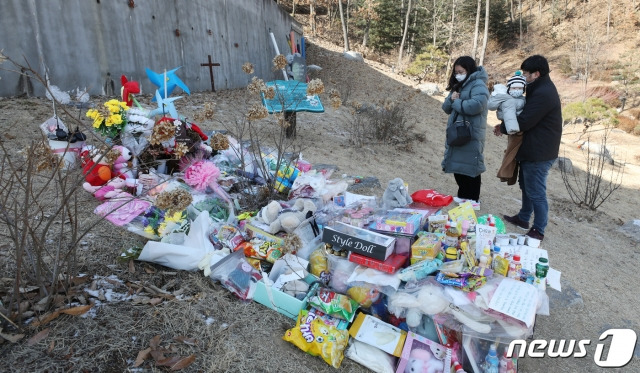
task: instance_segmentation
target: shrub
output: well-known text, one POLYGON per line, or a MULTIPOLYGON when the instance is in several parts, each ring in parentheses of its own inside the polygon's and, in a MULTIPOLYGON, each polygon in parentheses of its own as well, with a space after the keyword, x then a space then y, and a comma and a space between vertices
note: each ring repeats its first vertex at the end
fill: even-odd
POLYGON ((604 102, 606 104, 611 107, 621 107, 622 103, 620 99, 621 93, 614 89, 610 87, 604 86, 600 86, 592 88, 587 91, 587 96, 595 98, 601 98, 604 102))
POLYGON ((583 102, 575 102, 567 104, 563 109, 562 115, 565 122, 569 122, 577 119, 581 119, 588 123, 592 123, 600 121, 604 121, 607 124, 611 124, 616 125, 618 121, 616 110, 607 105, 601 98, 594 98, 592 97, 583 102))
POLYGON ((618 119, 618 123, 617 128, 622 130, 628 133, 635 134, 634 131, 635 133, 636 128, 640 127, 640 121, 634 118, 632 118, 625 116, 620 115, 616 118, 618 119))
POLYGON ((415 59, 406 70, 407 74, 418 77, 420 81, 427 79, 432 81, 437 80, 440 75, 442 75, 446 67, 448 56, 444 51, 432 45, 428 45, 423 53, 417 55, 415 59))

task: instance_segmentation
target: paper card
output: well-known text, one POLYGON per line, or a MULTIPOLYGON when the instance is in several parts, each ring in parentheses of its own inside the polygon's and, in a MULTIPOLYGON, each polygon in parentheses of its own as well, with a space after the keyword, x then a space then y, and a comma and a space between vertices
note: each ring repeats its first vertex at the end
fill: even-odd
POLYGON ((489 308, 524 322, 526 326, 530 328, 534 324, 538 298, 538 291, 536 287, 530 284, 505 277, 500 283, 489 303, 489 308))
POLYGON ((527 270, 535 274, 535 264, 539 262, 539 258, 548 258, 548 254, 547 250, 532 247, 524 245, 507 245, 505 246, 501 246, 501 253, 503 254, 508 253, 511 257, 515 254, 520 255, 521 259, 522 268, 527 270))
POLYGON ((547 275, 547 284, 553 289, 561 292, 561 284, 560 280, 561 276, 561 272, 552 268, 549 268, 547 275))

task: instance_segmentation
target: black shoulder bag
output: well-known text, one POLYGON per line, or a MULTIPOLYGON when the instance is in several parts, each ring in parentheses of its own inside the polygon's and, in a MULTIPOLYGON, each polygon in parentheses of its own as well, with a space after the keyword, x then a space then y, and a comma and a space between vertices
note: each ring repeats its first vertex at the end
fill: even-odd
POLYGON ((446 132, 446 138, 448 146, 461 146, 466 144, 472 139, 471 132, 471 123, 466 119, 462 105, 461 104, 462 116, 462 120, 458 119, 458 114, 456 111, 456 117, 452 125, 447 127, 446 132))

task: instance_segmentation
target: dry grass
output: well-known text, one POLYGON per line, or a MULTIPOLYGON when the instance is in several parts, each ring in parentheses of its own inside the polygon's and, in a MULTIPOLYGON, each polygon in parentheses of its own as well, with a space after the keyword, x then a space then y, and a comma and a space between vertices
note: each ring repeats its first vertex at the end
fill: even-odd
MULTIPOLYGON (((176 275, 162 275, 163 267, 136 263, 136 273, 127 272, 126 265, 87 268, 92 273, 117 273, 122 281, 141 281, 163 288, 169 281, 173 284, 166 290, 185 289, 184 295, 192 299, 165 301, 155 306, 128 302, 108 303, 96 308, 95 317, 75 317, 65 315, 37 329, 26 328, 26 336, 17 344, 12 345, 7 343, 0 345, 0 354, 7 372, 114 372, 135 371, 134 362, 139 351, 146 349, 154 336, 160 336, 162 346, 181 356, 196 355, 195 362, 182 372, 268 372, 277 366, 283 372, 311 371, 318 372, 335 372, 319 358, 313 358, 281 339, 287 329, 294 325, 295 321, 253 302, 243 302, 234 297, 230 292, 197 273, 178 271, 176 275), (49 327, 49 336, 32 346, 27 343, 28 338, 49 327), (192 346, 173 340, 180 336, 194 339, 198 342, 192 346), (141 270, 143 266, 155 269, 156 274, 148 274, 141 270)), ((361 372, 364 368, 345 358, 341 371, 361 372)), ((167 371, 155 365, 151 356, 139 368, 143 371, 167 371)))

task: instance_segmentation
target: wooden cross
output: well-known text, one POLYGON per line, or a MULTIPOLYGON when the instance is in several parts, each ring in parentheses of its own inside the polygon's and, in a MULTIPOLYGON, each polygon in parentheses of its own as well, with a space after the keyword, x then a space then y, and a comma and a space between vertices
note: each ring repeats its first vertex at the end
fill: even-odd
POLYGON ((220 66, 220 64, 218 63, 213 63, 212 60, 211 55, 208 55, 208 63, 201 63, 201 66, 207 66, 209 67, 210 79, 211 83, 212 91, 215 92, 214 80, 213 71, 213 67, 216 66, 220 66))

